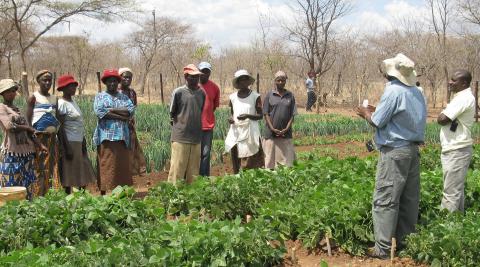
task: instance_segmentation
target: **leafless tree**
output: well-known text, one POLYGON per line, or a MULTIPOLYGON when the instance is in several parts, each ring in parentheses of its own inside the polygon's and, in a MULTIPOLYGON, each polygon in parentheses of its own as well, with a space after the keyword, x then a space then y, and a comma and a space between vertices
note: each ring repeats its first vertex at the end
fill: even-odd
POLYGON ((156 18, 154 14, 153 19, 146 20, 143 24, 142 29, 131 34, 128 38, 128 46, 136 51, 140 57, 143 67, 142 72, 140 92, 142 95, 145 91, 145 87, 147 82, 147 78, 153 68, 157 67, 164 59, 161 58, 162 52, 170 49, 170 47, 179 48, 175 46, 181 42, 189 32, 189 28, 178 21, 165 17, 156 18))
MULTIPOLYGON (((27 64, 26 55, 28 51, 41 37, 55 26, 76 15, 81 15, 97 19, 106 20, 111 20, 122 15, 128 9, 133 7, 135 0, 111 0, 107 1, 91 0, 84 0, 80 1, 66 0, 51 1, 43 0, 3 0, 0 5, 2 18, 14 26, 17 37, 17 42, 23 71, 27 72, 27 64), (36 29, 32 34, 28 34, 30 29, 36 29)), ((23 92, 28 96, 28 91, 23 92)))
MULTIPOLYGON (((308 64, 311 70, 315 71, 317 79, 320 79, 325 73, 331 69, 334 63, 335 59, 334 55, 335 47, 333 42, 334 38, 333 24, 339 19, 346 15, 351 11, 352 7, 348 0, 296 0, 293 9, 298 15, 296 24, 292 26, 284 26, 289 33, 289 39, 300 46, 298 57, 303 58, 308 64)), ((323 96, 321 86, 316 80, 318 99, 322 99, 323 96)), ((319 105, 317 105, 317 112, 319 112, 319 105)))
MULTIPOLYGON (((428 6, 431 14, 432 24, 434 30, 436 35, 436 40, 441 50, 442 67, 443 69, 445 82, 448 84, 449 77, 448 70, 447 37, 447 31, 450 24, 453 9, 451 0, 427 0, 428 6)), ((447 97, 447 103, 450 98, 450 93, 448 90, 447 97)))

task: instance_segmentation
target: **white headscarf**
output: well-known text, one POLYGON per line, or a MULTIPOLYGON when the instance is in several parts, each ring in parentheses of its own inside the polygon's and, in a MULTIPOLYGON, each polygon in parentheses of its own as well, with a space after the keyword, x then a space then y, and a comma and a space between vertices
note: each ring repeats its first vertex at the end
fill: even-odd
POLYGON ((118 71, 119 75, 121 75, 126 72, 129 72, 133 74, 132 70, 131 69, 127 67, 122 67, 124 68, 120 68, 118 71))

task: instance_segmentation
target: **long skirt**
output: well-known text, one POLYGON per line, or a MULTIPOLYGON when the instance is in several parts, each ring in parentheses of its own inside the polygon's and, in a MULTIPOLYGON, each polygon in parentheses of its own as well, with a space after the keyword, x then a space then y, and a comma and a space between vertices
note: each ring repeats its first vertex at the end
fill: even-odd
POLYGON ((264 140, 263 145, 265 156, 265 168, 272 169, 276 168, 278 165, 282 165, 290 167, 292 166, 295 159, 295 150, 294 145, 291 138, 272 137, 272 138, 264 140))
POLYGON ((37 138, 42 144, 46 146, 48 150, 48 154, 42 153, 37 150, 36 156, 34 162, 35 175, 37 179, 33 185, 32 192, 34 196, 43 196, 52 188, 56 190, 61 188, 60 176, 59 171, 59 149, 57 139, 55 133, 38 133, 37 138))
POLYGON ((130 156, 130 151, 126 146, 125 141, 103 141, 100 146, 97 147, 98 159, 97 165, 98 171, 98 186, 101 191, 113 190, 116 186, 133 185, 133 180, 131 171, 130 156))
POLYGON ((137 137, 135 128, 134 127, 130 127, 131 146, 130 151, 131 151, 130 156, 131 167, 132 175, 138 175, 146 173, 146 162, 144 154, 137 137))
POLYGON ((315 92, 313 91, 308 91, 307 94, 307 102, 306 109, 307 111, 311 111, 311 109, 316 102, 317 101, 317 97, 315 92))
POLYGON ((33 161, 35 157, 34 153, 26 155, 16 155, 8 154, 2 155, 2 159, 0 163, 0 184, 2 187, 19 186, 25 187, 27 191, 27 198, 30 199, 32 198, 32 186, 36 179, 35 176, 33 161))
POLYGON ((72 147, 73 157, 71 160, 67 159, 65 154, 62 152, 61 163, 61 178, 62 186, 67 187, 82 187, 92 182, 95 182, 96 180, 95 174, 92 166, 87 154, 83 152, 82 146, 82 142, 69 142, 71 149, 72 147))
POLYGON ((238 156, 238 152, 237 145, 234 146, 231 150, 231 155, 233 171, 236 175, 242 169, 252 169, 263 168, 265 160, 261 142, 260 141, 259 151, 255 154, 251 156, 244 158, 239 158, 238 156))

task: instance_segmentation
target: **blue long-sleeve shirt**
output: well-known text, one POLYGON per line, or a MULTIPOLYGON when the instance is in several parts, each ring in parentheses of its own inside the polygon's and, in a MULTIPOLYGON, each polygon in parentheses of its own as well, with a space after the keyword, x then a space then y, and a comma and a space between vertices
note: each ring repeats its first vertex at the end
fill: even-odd
POLYGON ((413 143, 423 143, 424 139, 426 123, 427 111, 426 105, 424 97, 418 88, 414 86, 410 87, 403 84, 400 81, 396 80, 391 82, 387 83, 379 104, 373 114, 371 119, 377 128, 375 138, 375 142, 378 148, 387 147, 391 147, 395 148, 407 146, 413 143))

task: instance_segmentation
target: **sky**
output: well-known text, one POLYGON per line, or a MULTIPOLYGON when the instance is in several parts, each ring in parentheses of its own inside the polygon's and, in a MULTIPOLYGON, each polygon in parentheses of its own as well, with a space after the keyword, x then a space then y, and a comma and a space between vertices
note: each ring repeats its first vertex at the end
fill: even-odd
MULTIPOLYGON (((205 0, 201 1, 195 0, 142 0, 142 9, 146 12, 132 17, 135 21, 147 16, 151 16, 151 11, 155 9, 157 17, 162 16, 172 17, 183 23, 191 26, 196 38, 201 42, 210 44, 214 51, 222 48, 249 44, 259 33, 260 17, 267 18, 266 23, 273 33, 281 33, 281 23, 293 23, 295 14, 290 7, 295 5, 296 0, 205 0)), ((354 9, 336 25, 339 30, 346 30, 362 32, 376 32, 391 29, 396 21, 403 18, 414 19, 421 19, 428 15, 425 5, 425 1, 419 0, 351 0, 354 9)), ((128 22, 105 23, 83 18, 71 19, 70 24, 64 24, 57 27, 50 33, 54 35, 67 34, 71 35, 88 33, 94 42, 118 40, 127 34, 138 29, 138 25, 128 22)))

